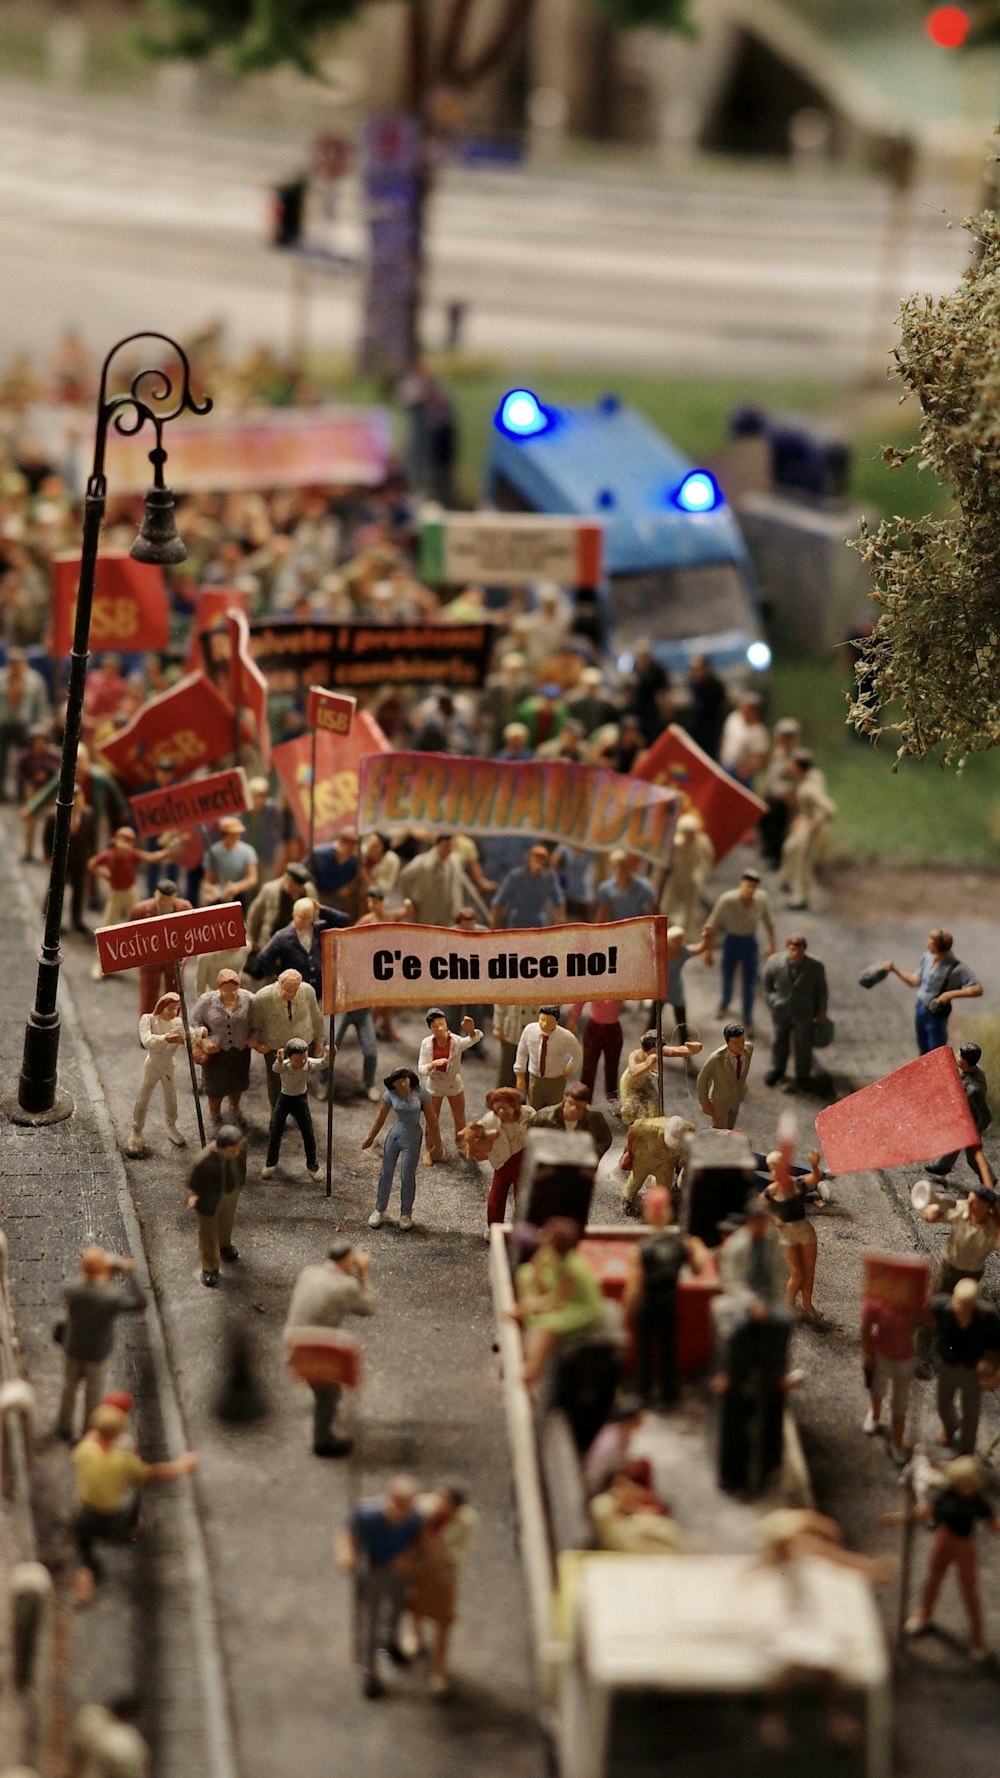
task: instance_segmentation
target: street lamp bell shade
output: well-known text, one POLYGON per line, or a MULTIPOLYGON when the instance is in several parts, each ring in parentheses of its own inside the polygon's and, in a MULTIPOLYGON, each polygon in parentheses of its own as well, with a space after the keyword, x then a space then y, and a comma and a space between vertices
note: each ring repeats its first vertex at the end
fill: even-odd
POLYGON ((187 558, 186 548, 176 528, 174 512, 174 501, 172 489, 153 486, 144 497, 145 515, 140 532, 130 550, 131 558, 143 563, 166 566, 182 564, 187 558))

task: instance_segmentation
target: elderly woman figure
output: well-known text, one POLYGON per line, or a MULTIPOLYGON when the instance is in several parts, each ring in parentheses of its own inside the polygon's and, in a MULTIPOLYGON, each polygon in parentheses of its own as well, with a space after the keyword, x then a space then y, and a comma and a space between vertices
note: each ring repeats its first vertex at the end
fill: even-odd
POLYGON ((228 1097, 230 1121, 239 1121, 240 1100, 248 1085, 252 1051, 248 1044, 253 995, 240 987, 240 978, 234 969, 224 968, 218 974, 215 990, 203 994, 192 1009, 191 1024, 203 1065, 203 1078, 214 1133, 222 1122, 222 1099, 228 1097))

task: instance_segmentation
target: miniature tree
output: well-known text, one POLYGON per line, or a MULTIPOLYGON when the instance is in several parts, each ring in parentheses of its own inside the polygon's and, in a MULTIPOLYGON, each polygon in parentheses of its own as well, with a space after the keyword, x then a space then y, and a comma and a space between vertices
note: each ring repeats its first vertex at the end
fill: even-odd
POLYGON ((954 493, 954 508, 945 518, 887 519, 873 533, 865 524, 853 544, 872 571, 872 600, 881 610, 871 636, 862 648, 850 718, 860 731, 876 739, 885 733, 899 737, 897 759, 940 751, 946 764, 1000 743, 1000 251, 1000 218, 991 210, 963 222, 976 244, 972 259, 955 291, 939 300, 913 295, 901 305, 901 340, 892 353, 906 389, 918 398, 921 410, 919 443, 906 450, 884 449, 883 460, 896 467, 914 456, 954 493))

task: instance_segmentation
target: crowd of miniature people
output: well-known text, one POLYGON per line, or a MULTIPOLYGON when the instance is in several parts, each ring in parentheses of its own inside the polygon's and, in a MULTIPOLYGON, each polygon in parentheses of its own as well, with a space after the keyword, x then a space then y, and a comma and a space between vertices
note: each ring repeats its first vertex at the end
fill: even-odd
MULTIPOLYGON (((635 1335, 635 1374, 625 1379, 619 1336, 601 1388, 595 1385, 595 1330, 607 1330, 609 1306, 573 1218, 551 1217, 520 1242, 514 1314, 523 1329, 525 1376, 540 1412, 563 1405, 579 1452, 594 1543, 643 1555, 684 1548, 684 1529, 658 1492, 640 1433, 651 1412, 677 1402, 677 1281, 707 1274, 720 1289, 713 1388, 728 1413, 748 1367, 788 1388, 787 1338, 796 1317, 823 1326, 814 1295, 818 1246, 811 1213, 825 1190, 818 1150, 797 1166, 782 1147, 758 1158, 755 1190, 712 1243, 676 1229, 675 1197, 696 1107, 712 1131, 737 1133, 741 1105, 757 1083, 823 1099, 831 1084, 817 1056, 831 1036, 826 971, 793 915, 822 901, 815 871, 836 809, 795 718, 767 725, 758 693, 728 687, 706 658, 673 679, 646 641, 620 673, 575 626, 572 599, 552 584, 498 598, 472 586, 444 599, 420 582, 413 565, 413 510, 401 479, 374 491, 316 489, 192 497, 177 506, 190 561, 169 577, 174 646, 160 655, 95 657, 88 675, 69 859, 69 928, 86 942, 98 926, 238 899, 246 912, 247 946, 198 959, 188 1023, 207 1110, 207 1145, 187 1171, 202 1283, 214 1291, 240 1255, 234 1240, 257 1079, 267 1087, 267 1150, 260 1177, 287 1176, 299 1159, 312 1182, 325 1175, 311 1104, 355 1091, 373 1106, 363 1146, 380 1154, 369 1229, 413 1229, 421 1166, 447 1165, 452 1152, 489 1166, 485 1228, 519 1217, 522 1170, 531 1131, 584 1132, 600 1162, 623 1133, 621 1210, 644 1223, 621 1304, 635 1335), (670 859, 657 867, 618 849, 600 859, 548 840, 404 830, 347 835, 307 852, 272 777, 249 758, 251 806, 204 835, 166 833, 140 847, 125 793, 102 758, 102 746, 145 701, 180 676, 197 590, 215 585, 240 591, 251 613, 383 622, 496 622, 496 655, 481 693, 393 686, 363 697, 393 746, 514 761, 568 759, 627 774, 672 721, 730 776, 765 799, 757 851, 733 888, 712 882, 716 852, 696 807, 684 808, 670 859), (383 1055, 413 1030, 391 1005, 339 1015, 330 1047, 321 1021, 321 934, 326 927, 413 920, 465 932, 657 913, 668 916, 670 1042, 651 1026, 627 1049, 619 1002, 428 1007, 407 1065, 383 1055), (692 960, 719 973, 717 1044, 692 1037, 683 972, 692 960), (769 1062, 751 1075, 761 1004, 769 1012, 769 1062), (664 1058, 685 1095, 663 1102, 664 1058)), ((917 1365, 934 1363, 942 1451, 949 1459, 919 1508, 936 1526, 931 1564, 911 1633, 929 1624, 947 1567, 957 1567, 976 1656, 985 1648, 972 1536, 979 1518, 1000 1529, 975 1452, 981 1394, 1000 1373, 1000 1319, 979 1292, 986 1261, 1000 1243, 1000 1200, 980 1144, 966 1151, 973 1185, 950 1207, 929 1203, 927 1221, 947 1219, 950 1233, 926 1305, 901 1307, 887 1286, 864 1300, 862 1343, 869 1435, 887 1428, 893 1461, 907 1464, 906 1409, 917 1365)), ((0 796, 20 804, 25 861, 48 857, 63 714, 59 672, 46 652, 50 559, 77 536, 74 457, 32 437, 28 397, 0 444, 0 796)), ((373 1700, 384 1692, 378 1652, 405 1663, 432 1625, 430 1690, 444 1694, 458 1578, 475 1532, 476 1512, 452 1481, 426 1491, 397 1475, 381 1496, 360 1502, 336 1540, 336 1562, 353 1578, 363 1690, 373 1700)), ((85 1605, 102 1573, 98 1545, 135 1534, 142 1487, 191 1473, 196 1455, 148 1465, 128 1438, 129 1397, 105 1388, 116 1316, 143 1307, 126 1262, 89 1247, 67 1297, 59 1435, 73 1442, 78 1491, 76 1599, 85 1605)), ((352 1349, 342 1322, 376 1311, 369 1253, 342 1238, 296 1280, 284 1332, 289 1361, 328 1330, 328 1381, 312 1383, 314 1453, 335 1459, 352 1448, 336 1422, 352 1349)), ((150 965, 139 970, 138 1031, 144 1056, 125 1152, 136 1161, 148 1152, 147 1124, 160 1088, 164 1135, 179 1150, 194 1139, 177 1093, 186 1037, 173 975, 150 965)), ((916 970, 880 964, 914 990, 917 1052, 947 1045, 951 1005, 983 993, 946 928, 934 927, 916 970)), ((792 1528, 771 1523, 769 1547, 848 1559, 830 1522, 807 1514, 792 1528)), ((981 1137, 991 1118, 978 1045, 962 1043, 955 1059, 981 1137)), ((305 731, 303 699, 283 693, 270 699, 274 741, 305 731)), ((748 1486, 735 1420, 719 1456, 723 1486, 748 1486)), ((132 540, 135 502, 110 506, 106 545, 132 540)), ((152 761, 149 789, 183 779, 182 765, 165 753, 152 761)), ((930 1158, 928 1173, 943 1182, 960 1156, 930 1158)), ((775 1710, 767 1730, 779 1745, 784 1724, 775 1710)))

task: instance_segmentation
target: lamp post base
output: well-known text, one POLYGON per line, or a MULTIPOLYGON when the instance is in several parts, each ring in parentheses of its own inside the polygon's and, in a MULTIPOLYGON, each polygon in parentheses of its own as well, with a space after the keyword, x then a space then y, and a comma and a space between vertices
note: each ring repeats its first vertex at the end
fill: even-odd
POLYGON ((18 1125, 39 1127, 65 1120, 73 1114, 75 1105, 72 1095, 57 1086, 51 1107, 37 1111, 26 1110, 19 1102, 16 1095, 9 1095, 0 1100, 0 1112, 10 1121, 18 1125))

